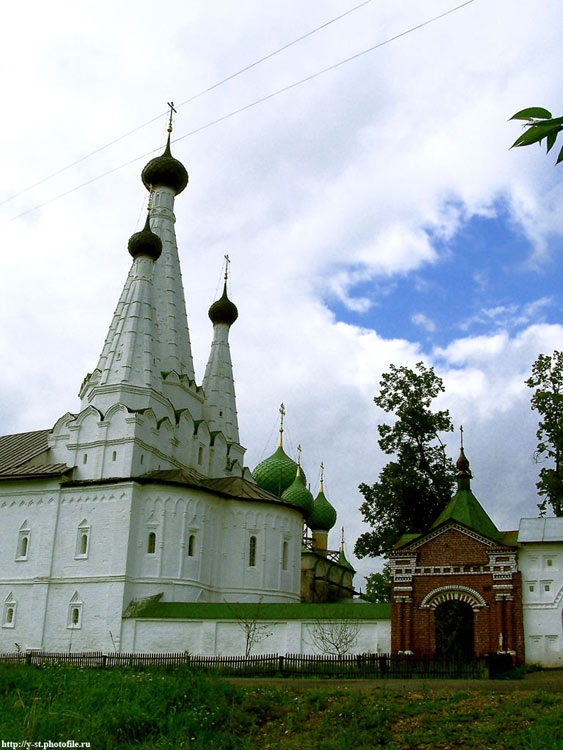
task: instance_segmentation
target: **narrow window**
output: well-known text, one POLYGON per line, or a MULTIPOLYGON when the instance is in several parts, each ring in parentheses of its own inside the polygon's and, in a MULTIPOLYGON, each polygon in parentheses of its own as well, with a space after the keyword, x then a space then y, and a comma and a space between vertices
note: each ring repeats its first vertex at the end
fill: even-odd
POLYGON ((204 447, 200 446, 198 452, 198 463, 201 464, 203 460, 203 448, 204 447))
POLYGON ((20 527, 18 537, 16 551, 16 560, 27 560, 29 551, 30 528, 26 519, 20 527))
POLYGON ((112 461, 114 462, 116 461, 117 453, 116 451, 113 451, 112 456, 112 461))
POLYGON ((83 604, 77 591, 76 590, 69 603, 67 624, 67 628, 78 629, 82 627, 82 608, 83 604))
POLYGON ((282 548, 282 568, 283 570, 287 570, 288 560, 288 542, 284 540, 282 548))
POLYGON ((256 567, 256 536, 251 536, 249 540, 249 567, 256 567))
POLYGON ((534 585, 530 585, 529 588, 530 592, 534 592, 535 588, 535 586, 534 585))
POLYGON ((89 544, 90 525, 85 517, 78 526, 75 549, 75 558, 88 558, 89 544))
POLYGON ((2 626, 8 628, 15 628, 15 621, 16 603, 11 592, 10 593, 5 600, 4 607, 4 611, 3 615, 2 626))
POLYGON ((551 591, 550 590, 550 584, 545 584, 544 589, 547 592, 551 591))
POLYGON ((553 564, 553 563, 552 559, 547 559, 546 562, 547 567, 551 567, 553 564))
POLYGON ((156 541, 156 533, 154 532, 150 532, 148 536, 147 553, 149 554, 153 554, 155 553, 156 541))
POLYGON ((28 548, 28 544, 29 538, 25 535, 21 537, 19 556, 19 557, 23 558, 27 557, 28 548))
POLYGON ((195 554, 195 536, 196 535, 192 534, 189 536, 188 545, 188 556, 193 557, 195 554))
POLYGON ((140 464, 143 464, 144 462, 144 454, 141 454, 140 459, 140 464))
POLYGON ((83 464, 86 464, 87 462, 88 457, 86 453, 83 456, 83 464))

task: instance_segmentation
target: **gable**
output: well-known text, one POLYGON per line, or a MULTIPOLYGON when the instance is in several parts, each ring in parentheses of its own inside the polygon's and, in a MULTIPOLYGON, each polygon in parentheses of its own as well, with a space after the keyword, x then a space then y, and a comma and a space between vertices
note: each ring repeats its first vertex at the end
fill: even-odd
POLYGON ((443 527, 434 534, 428 536, 418 547, 417 566, 432 565, 436 566, 447 565, 479 565, 488 564, 489 560, 487 553, 493 545, 490 541, 457 525, 443 527))

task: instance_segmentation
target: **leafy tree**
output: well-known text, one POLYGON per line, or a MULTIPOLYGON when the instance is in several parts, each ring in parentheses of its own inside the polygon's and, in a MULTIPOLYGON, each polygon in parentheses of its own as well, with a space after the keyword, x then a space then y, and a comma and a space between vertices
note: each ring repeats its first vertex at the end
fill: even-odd
MULTIPOLYGON (((532 107, 519 111, 509 119, 527 120, 525 132, 513 143, 512 147, 528 146, 534 143, 541 144, 544 139, 546 139, 547 154, 554 145, 560 132, 563 131, 563 117, 553 118, 551 113, 546 109, 539 107, 532 107)), ((556 163, 557 164, 563 161, 563 147, 562 147, 557 158, 556 163)))
POLYGON ((391 573, 390 564, 386 562, 381 573, 374 573, 366 576, 366 596, 372 603, 386 603, 391 601, 391 573))
POLYGON ((552 462, 552 467, 545 466, 541 468, 537 484, 538 492, 544 499, 538 506, 541 515, 545 515, 547 503, 552 506, 555 516, 563 516, 563 351, 556 351, 551 356, 540 354, 532 368, 532 376, 525 382, 529 387, 535 389, 531 401, 531 408, 537 410, 540 416, 537 433, 538 443, 535 456, 537 462, 544 461, 552 462))
POLYGON ((444 391, 443 383, 431 367, 427 368, 420 361, 414 369, 390 365, 390 371, 382 376, 379 395, 374 398, 375 403, 389 414, 395 414, 397 418, 393 425, 383 424, 378 426, 380 447, 384 453, 396 456, 381 471, 378 482, 372 485, 362 484, 358 487, 365 499, 360 509, 364 519, 373 529, 361 535, 355 544, 355 554, 359 557, 380 555, 391 549, 401 534, 425 530, 450 500, 455 476, 454 464, 446 455, 438 433, 451 431, 453 427, 447 410, 432 412, 431 401, 444 391))

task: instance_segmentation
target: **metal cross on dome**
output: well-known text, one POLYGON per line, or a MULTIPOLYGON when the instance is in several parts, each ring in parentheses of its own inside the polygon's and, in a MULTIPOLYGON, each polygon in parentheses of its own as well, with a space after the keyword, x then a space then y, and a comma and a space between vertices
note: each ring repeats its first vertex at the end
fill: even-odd
POLYGON ((174 106, 174 102, 168 102, 167 104, 170 109, 169 121, 167 130, 170 134, 172 131, 172 123, 173 113, 177 113, 177 111, 174 106))
POLYGON ((224 254, 225 262, 225 269, 224 278, 225 282, 227 281, 228 277, 229 266, 230 262, 231 262, 228 254, 224 254))

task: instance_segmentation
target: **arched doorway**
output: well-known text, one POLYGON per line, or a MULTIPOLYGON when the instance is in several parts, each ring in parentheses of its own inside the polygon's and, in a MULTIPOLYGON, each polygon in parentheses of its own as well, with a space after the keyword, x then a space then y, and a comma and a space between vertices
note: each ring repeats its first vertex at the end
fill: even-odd
POLYGON ((468 659, 474 657, 474 614, 471 605, 466 602, 455 599, 443 602, 434 609, 436 656, 449 659, 468 659))

